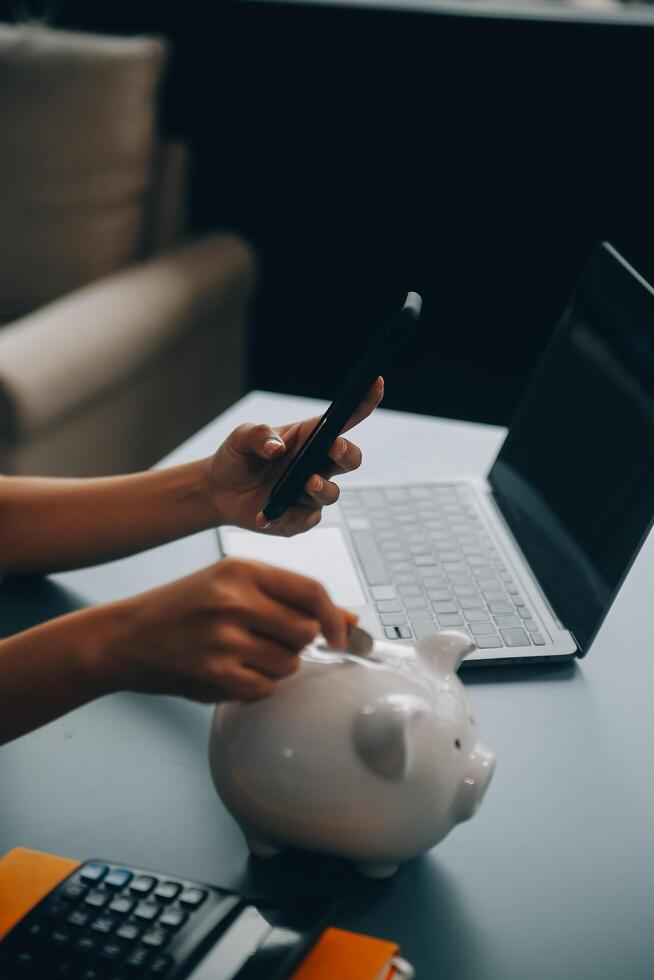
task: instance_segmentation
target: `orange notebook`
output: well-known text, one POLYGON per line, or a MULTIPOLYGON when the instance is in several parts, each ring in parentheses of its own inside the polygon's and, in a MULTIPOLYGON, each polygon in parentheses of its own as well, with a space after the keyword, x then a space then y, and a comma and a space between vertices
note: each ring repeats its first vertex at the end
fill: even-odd
MULTIPOLYGON (((408 964, 398 958, 398 948, 395 943, 328 927, 322 934, 291 980, 402 980, 411 978, 414 974, 408 964)), ((78 867, 80 862, 19 847, 12 850, 0 859, 0 940, 40 901, 58 884, 78 867)))

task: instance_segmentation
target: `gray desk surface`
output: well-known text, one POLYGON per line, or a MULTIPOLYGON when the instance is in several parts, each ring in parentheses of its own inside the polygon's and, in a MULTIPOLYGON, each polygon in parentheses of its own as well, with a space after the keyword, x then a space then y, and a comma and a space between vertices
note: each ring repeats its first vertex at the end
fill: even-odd
MULTIPOLYGON (((0 853, 18 844, 82 858, 101 855, 232 886, 253 887, 271 894, 297 888, 345 894, 339 925, 397 939, 423 979, 440 980, 644 980, 654 975, 652 840, 654 797, 652 773, 654 660, 654 538, 649 539, 586 660, 566 668, 506 668, 466 675, 483 738, 499 753, 498 769, 480 813, 425 857, 406 866, 385 884, 361 881, 341 862, 287 854, 270 864, 249 860, 240 833, 214 794, 205 760, 210 709, 179 700, 123 694, 102 699, 0 750, 0 853)), ((504 435, 500 429, 379 412, 359 430, 367 462, 350 480, 433 478, 452 472, 484 472, 504 435)), ((144 589, 190 571, 217 558, 214 534, 204 533, 131 559, 27 586, 4 586, 0 594, 5 633, 83 603, 106 600, 144 589)), ((248 396, 168 458, 173 463, 208 454, 239 421, 288 421, 321 407, 307 400, 256 393, 248 396)))

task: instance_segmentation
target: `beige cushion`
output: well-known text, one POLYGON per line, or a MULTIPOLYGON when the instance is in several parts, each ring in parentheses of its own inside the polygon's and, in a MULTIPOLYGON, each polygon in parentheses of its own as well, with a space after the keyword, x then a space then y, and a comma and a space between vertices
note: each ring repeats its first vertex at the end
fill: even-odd
POLYGON ((149 196, 156 155, 156 97, 165 55, 165 44, 155 39, 109 37, 69 33, 38 26, 0 26, 0 292, 0 322, 12 320, 77 287, 117 269, 143 253, 149 218, 149 196))

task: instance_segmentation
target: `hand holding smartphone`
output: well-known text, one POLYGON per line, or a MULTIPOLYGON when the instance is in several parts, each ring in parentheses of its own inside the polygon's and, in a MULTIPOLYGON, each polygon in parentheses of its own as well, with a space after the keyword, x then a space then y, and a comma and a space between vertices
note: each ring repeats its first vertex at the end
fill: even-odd
POLYGON ((419 320, 422 303, 420 296, 414 292, 409 292, 402 308, 380 331, 350 374, 332 403, 274 486, 263 510, 264 517, 269 521, 277 520, 300 496, 307 481, 312 474, 321 470, 327 461, 328 451, 376 379, 381 375, 386 379, 391 375, 401 350, 406 347, 419 320))

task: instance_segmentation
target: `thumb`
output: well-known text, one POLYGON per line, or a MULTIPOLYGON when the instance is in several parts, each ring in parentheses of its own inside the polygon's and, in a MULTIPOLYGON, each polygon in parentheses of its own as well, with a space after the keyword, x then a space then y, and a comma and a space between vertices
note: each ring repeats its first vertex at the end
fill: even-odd
POLYGON ((262 424, 242 424, 232 434, 231 440, 233 449, 244 455, 255 455, 266 460, 276 459, 284 454, 286 450, 286 445, 277 431, 268 425, 262 424))

